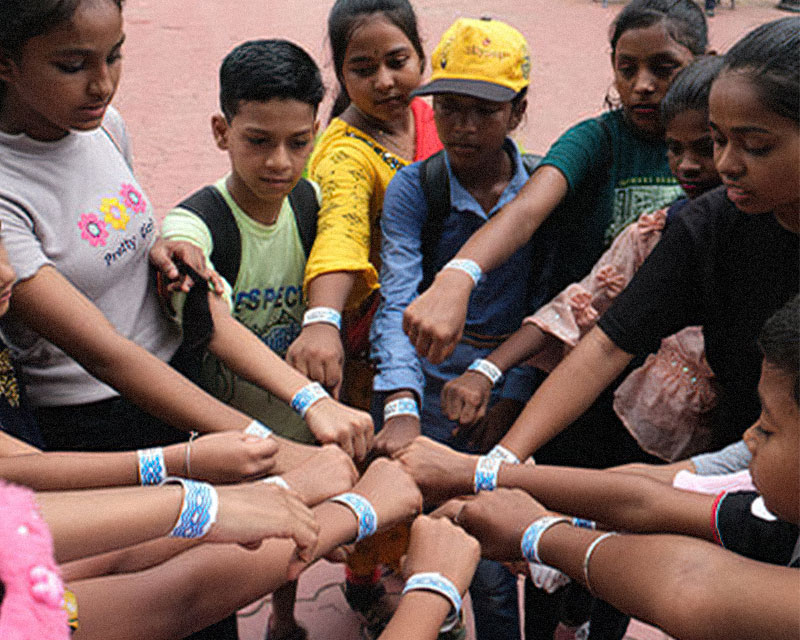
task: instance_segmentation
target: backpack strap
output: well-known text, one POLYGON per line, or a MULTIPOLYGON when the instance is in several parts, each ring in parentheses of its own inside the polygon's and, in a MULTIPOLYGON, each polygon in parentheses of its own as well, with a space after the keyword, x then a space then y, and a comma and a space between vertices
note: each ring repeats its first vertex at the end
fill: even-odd
POLYGON ((431 284, 435 276, 434 267, 434 260, 435 250, 442 233, 444 221, 449 213, 451 206, 449 181, 445 162, 444 151, 440 151, 422 162, 420 170, 420 181, 427 205, 427 215, 421 231, 421 247, 423 277, 419 287, 420 293, 426 290, 431 284))
POLYGON ((221 193, 214 186, 206 186, 188 197, 177 205, 180 208, 192 212, 202 219, 208 228, 212 238, 213 248, 210 258, 216 270, 233 288, 238 275, 241 258, 241 238, 239 230, 232 212, 221 193))
POLYGON ((316 236, 319 207, 316 191, 308 180, 301 178, 289 195, 289 201, 294 214, 301 241, 306 258, 308 258, 316 236))

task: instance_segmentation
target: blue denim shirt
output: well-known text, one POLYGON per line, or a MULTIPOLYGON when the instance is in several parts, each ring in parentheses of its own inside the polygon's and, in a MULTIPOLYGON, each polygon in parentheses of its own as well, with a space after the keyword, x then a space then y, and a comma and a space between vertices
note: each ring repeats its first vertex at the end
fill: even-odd
MULTIPOLYGON (((427 214, 427 205, 420 181, 421 162, 402 168, 391 181, 386 191, 381 219, 382 237, 380 284, 381 303, 371 327, 372 356, 377 365, 374 387, 375 391, 413 390, 426 407, 432 403, 438 407, 438 396, 445 382, 462 374, 474 359, 487 356, 493 347, 478 347, 461 342, 447 360, 438 366, 420 359, 402 329, 402 312, 417 296, 422 277, 421 234, 427 214)), ((471 294, 465 326, 465 335, 484 340, 500 341, 519 328, 523 318, 548 299, 549 291, 531 291, 529 284, 532 266, 533 240, 515 252, 505 264, 486 274, 471 294)), ((436 248, 434 267, 437 271, 454 256, 465 242, 497 211, 515 197, 528 178, 515 144, 508 138, 505 145, 516 167, 515 173, 495 206, 487 215, 475 199, 458 181, 446 160, 451 192, 451 212, 444 221, 442 234, 436 248)), ((533 371, 521 367, 508 372, 499 392, 501 396, 526 402, 533 389, 533 371)))

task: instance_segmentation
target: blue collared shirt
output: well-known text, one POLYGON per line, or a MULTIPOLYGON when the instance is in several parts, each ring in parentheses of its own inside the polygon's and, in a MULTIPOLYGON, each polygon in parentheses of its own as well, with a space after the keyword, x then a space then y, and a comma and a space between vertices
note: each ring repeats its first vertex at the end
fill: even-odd
MULTIPOLYGON (((450 357, 438 366, 420 359, 402 329, 402 316, 405 309, 417 296, 422 276, 421 234, 427 215, 427 205, 420 181, 421 161, 402 168, 387 187, 381 219, 382 237, 380 284, 381 303, 371 328, 372 356, 378 366, 373 388, 377 391, 413 390, 421 401, 438 403, 437 396, 445 382, 462 374, 474 359, 488 355, 492 348, 481 348, 461 342, 450 357)), ((546 287, 530 285, 534 244, 533 240, 515 252, 505 264, 486 274, 471 294, 464 334, 482 340, 501 340, 520 327, 522 319, 548 299, 549 291, 535 291, 546 287)), ((504 145, 514 161, 515 174, 488 215, 470 193, 459 183, 446 159, 451 195, 451 211, 444 221, 442 234, 436 246, 434 268, 437 272, 489 218, 516 196, 528 178, 515 144, 509 138, 504 145)), ((532 390, 532 372, 522 367, 509 372, 502 387, 502 396, 526 401, 532 390)))

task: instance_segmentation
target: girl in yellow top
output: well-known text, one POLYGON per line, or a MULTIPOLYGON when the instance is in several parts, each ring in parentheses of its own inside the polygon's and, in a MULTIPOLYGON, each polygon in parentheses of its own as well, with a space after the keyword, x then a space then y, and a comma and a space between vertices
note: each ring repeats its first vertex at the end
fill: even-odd
POLYGON ((316 240, 307 264, 304 284, 309 308, 301 334, 286 353, 288 362, 338 395, 342 382, 345 351, 353 370, 344 393, 349 403, 368 409, 372 375, 358 362, 365 363, 369 326, 378 297, 371 294, 378 288, 380 229, 377 223, 382 207, 385 188, 398 169, 441 150, 430 105, 418 99, 411 100, 410 93, 421 81, 424 57, 414 12, 408 0, 337 0, 328 18, 328 34, 340 91, 332 112, 333 119, 319 140, 309 165, 310 177, 321 186, 322 200, 316 240), (348 309, 343 345, 338 327, 343 309, 348 309))

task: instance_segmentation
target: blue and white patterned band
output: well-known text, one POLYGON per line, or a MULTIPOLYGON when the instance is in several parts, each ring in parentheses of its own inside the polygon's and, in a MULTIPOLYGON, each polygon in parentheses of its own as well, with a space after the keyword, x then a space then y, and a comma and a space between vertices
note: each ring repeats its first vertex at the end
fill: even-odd
POLYGON ((443 596, 450 601, 452 608, 451 613, 440 630, 440 633, 445 633, 449 631, 457 624, 462 605, 462 600, 459 592, 451 581, 439 573, 435 572, 423 572, 412 575, 407 581, 402 592, 404 594, 414 590, 425 590, 435 592, 443 596))
POLYGON ((215 488, 211 484, 169 476, 163 483, 177 482, 183 486, 184 493, 181 511, 176 524, 173 529, 168 535, 175 538, 194 539, 201 538, 207 534, 216 521, 219 505, 218 495, 215 488))
POLYGON ((385 424, 391 418, 403 415, 410 415, 419 418, 420 416, 417 404, 415 400, 411 398, 399 398, 388 403, 384 406, 383 419, 385 424))
POLYGON ((520 464, 519 458, 511 451, 499 444, 496 444, 493 448, 487 455, 491 458, 500 460, 510 464, 520 464))
POLYGON ((271 429, 260 422, 256 420, 253 420, 244 431, 245 434, 256 436, 262 439, 265 439, 271 436, 274 433, 271 429))
POLYGON ((491 362, 485 359, 475 359, 469 366, 467 370, 470 371, 475 371, 485 376, 491 383, 494 387, 502 377, 503 373, 498 367, 491 362))
POLYGON ((497 485, 497 477, 499 468, 502 462, 501 460, 484 455, 479 457, 476 466, 474 478, 474 489, 475 493, 482 491, 493 491, 497 485))
POLYGON ((164 481, 167 476, 163 450, 161 447, 137 450, 138 462, 138 468, 141 485, 157 485, 164 481))
POLYGON ((361 495, 354 493, 345 493, 330 498, 330 501, 341 503, 349 507, 355 514, 358 520, 358 534, 356 540, 357 542, 364 538, 373 535, 377 529, 378 522, 376 513, 373 507, 369 501, 361 495))
POLYGON ((584 528, 593 530, 597 528, 596 522, 592 520, 574 517, 570 520, 572 525, 577 528, 584 528))
POLYGON ((557 524, 562 523, 570 523, 570 519, 565 517, 555 516, 544 516, 532 522, 524 532, 521 542, 521 548, 522 554, 528 562, 538 564, 543 564, 539 555, 538 547, 540 538, 548 529, 557 524))
POLYGON ((327 307, 315 307, 306 310, 303 316, 302 328, 310 324, 321 323, 329 324, 334 326, 338 329, 341 329, 341 313, 335 309, 327 307))
POLYGON ((470 259, 452 259, 442 267, 442 270, 447 269, 455 269, 465 272, 473 280, 474 286, 477 286, 483 274, 481 267, 474 261, 470 259))
POLYGON ((329 397, 327 391, 317 382, 312 382, 298 390, 291 400, 291 406, 294 411, 304 418, 307 412, 311 406, 320 400, 329 397))

